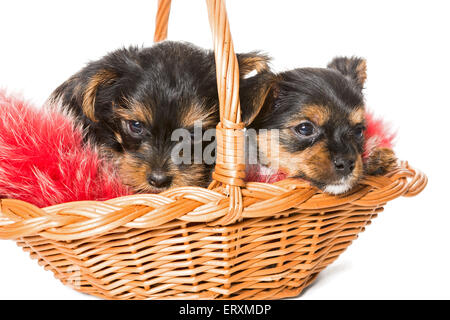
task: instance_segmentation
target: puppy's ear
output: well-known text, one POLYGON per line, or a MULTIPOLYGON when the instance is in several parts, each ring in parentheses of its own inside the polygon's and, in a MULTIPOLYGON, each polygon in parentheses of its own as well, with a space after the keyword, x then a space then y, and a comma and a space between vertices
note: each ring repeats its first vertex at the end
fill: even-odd
POLYGON ((82 102, 82 109, 84 114, 91 120, 95 122, 98 120, 95 117, 95 103, 98 89, 103 86, 107 86, 114 82, 117 77, 116 73, 110 70, 106 69, 101 69, 89 77, 88 81, 85 85, 82 93, 83 97, 82 102))
POLYGON ((84 116, 95 123, 97 120, 95 116, 95 104, 98 90, 102 87, 112 84, 116 80, 117 76, 114 71, 103 68, 93 68, 87 67, 71 77, 57 88, 51 95, 48 100, 52 106, 52 104, 59 105, 67 111, 73 112, 78 116, 84 116))
POLYGON ((238 60, 240 77, 242 78, 244 77, 253 71, 259 73, 270 70, 269 63, 271 59, 266 55, 255 51, 253 52, 245 53, 241 53, 236 55, 238 60))
POLYGON ((247 79, 242 79, 240 86, 240 94, 241 114, 242 120, 246 126, 250 125, 257 117, 261 117, 268 112, 269 112, 273 105, 273 102, 276 97, 278 91, 277 86, 277 76, 273 73, 269 71, 264 71, 256 75, 247 79))
POLYGON ((337 57, 330 62, 327 67, 331 69, 335 69, 341 73, 345 76, 354 81, 355 84, 362 90, 364 86, 367 76, 367 69, 366 60, 361 58, 355 57, 348 58, 346 57, 337 57))

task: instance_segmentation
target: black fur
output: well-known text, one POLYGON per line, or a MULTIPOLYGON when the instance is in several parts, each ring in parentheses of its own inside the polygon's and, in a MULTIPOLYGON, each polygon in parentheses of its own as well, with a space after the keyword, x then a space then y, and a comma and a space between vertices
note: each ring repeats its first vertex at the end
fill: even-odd
POLYGON ((344 57, 338 57, 332 60, 328 65, 327 68, 332 69, 338 70, 342 74, 352 81, 354 85, 358 87, 361 91, 363 89, 366 78, 366 65, 365 60, 357 57, 348 58, 344 57))

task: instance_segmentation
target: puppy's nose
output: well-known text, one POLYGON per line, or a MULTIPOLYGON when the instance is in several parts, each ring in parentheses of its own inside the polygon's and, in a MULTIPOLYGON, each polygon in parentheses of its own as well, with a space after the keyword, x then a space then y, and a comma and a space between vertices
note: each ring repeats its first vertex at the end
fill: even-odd
POLYGON ((171 184, 172 180, 172 177, 163 172, 159 170, 153 170, 148 176, 148 180, 149 184, 157 188, 163 188, 167 187, 171 184))
POLYGON ((342 156, 336 156, 333 162, 334 162, 335 169, 337 173, 343 176, 345 176, 349 174, 353 171, 355 167, 355 163, 354 159, 342 156))

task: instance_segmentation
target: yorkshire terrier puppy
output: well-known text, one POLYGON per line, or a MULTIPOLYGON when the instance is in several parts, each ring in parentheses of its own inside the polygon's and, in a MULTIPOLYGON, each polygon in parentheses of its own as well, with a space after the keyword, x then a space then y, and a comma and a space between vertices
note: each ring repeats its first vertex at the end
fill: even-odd
MULTIPOLYGON (((96 61, 92 62, 57 88, 49 98, 51 105, 57 105, 65 112, 73 115, 86 131, 86 140, 95 142, 105 156, 112 158, 117 165, 119 174, 123 181, 137 192, 158 192, 174 187, 192 185, 205 187, 209 182, 213 165, 193 160, 187 163, 174 162, 171 155, 174 147, 179 141, 172 141, 172 133, 177 129, 184 128, 193 134, 195 121, 202 121, 202 130, 214 129, 219 120, 219 112, 214 55, 213 51, 205 50, 188 43, 165 41, 148 48, 132 47, 115 51, 96 61)), ((237 54, 241 77, 253 71, 261 71, 267 69, 267 57, 256 53, 237 54)), ((202 143, 192 139, 192 149, 195 143, 202 143)))
POLYGON ((243 119, 249 128, 256 129, 260 163, 270 168, 274 168, 288 177, 297 177, 307 180, 325 192, 333 194, 345 193, 358 183, 364 174, 383 174, 396 164, 395 154, 388 148, 372 150, 368 160, 363 162, 365 128, 365 105, 362 91, 366 78, 366 61, 359 58, 336 58, 325 68, 302 68, 276 74, 269 72, 263 72, 243 83, 241 87, 241 103, 243 107, 243 119))

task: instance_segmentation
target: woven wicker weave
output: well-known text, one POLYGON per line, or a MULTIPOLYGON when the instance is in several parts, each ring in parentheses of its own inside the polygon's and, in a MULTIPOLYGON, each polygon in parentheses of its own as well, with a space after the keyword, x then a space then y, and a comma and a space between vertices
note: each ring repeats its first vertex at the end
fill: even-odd
MULTIPOLYGON (((1 200, 0 217, 0 239, 13 239, 46 269, 53 271, 57 279, 79 291, 108 299, 159 299, 174 298, 197 299, 271 299, 295 296, 313 281, 319 272, 336 259, 383 208, 385 203, 400 196, 414 196, 424 189, 427 178, 402 161, 397 169, 382 177, 367 177, 349 194, 340 197, 324 194, 304 181, 289 179, 272 184, 258 183, 244 183, 242 125, 240 118, 238 70, 223 0, 207 0, 216 57, 221 119, 217 127, 218 147, 217 165, 210 188, 186 187, 172 189, 157 195, 133 195, 103 202, 89 201, 66 203, 41 209, 22 201, 5 199, 1 200)), ((155 41, 166 38, 170 1, 159 0, 155 41)))

